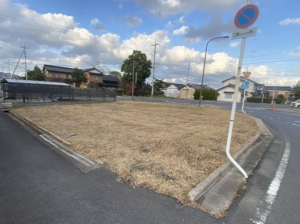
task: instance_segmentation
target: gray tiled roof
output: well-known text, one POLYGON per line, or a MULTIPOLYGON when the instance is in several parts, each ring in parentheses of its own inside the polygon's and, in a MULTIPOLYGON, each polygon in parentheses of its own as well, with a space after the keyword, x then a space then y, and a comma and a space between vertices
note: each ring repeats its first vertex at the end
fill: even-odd
POLYGON ((265 85, 264 90, 268 91, 269 90, 273 90, 273 88, 276 92, 276 90, 279 91, 290 91, 293 89, 289 86, 266 86, 265 85))
POLYGON ((120 80, 118 77, 109 75, 104 75, 103 77, 103 81, 110 81, 119 82, 120 80))
POLYGON ((45 64, 43 68, 43 71, 47 70, 53 72, 69 73, 72 73, 73 72, 73 68, 62 67, 58 66, 48 65, 45 64))

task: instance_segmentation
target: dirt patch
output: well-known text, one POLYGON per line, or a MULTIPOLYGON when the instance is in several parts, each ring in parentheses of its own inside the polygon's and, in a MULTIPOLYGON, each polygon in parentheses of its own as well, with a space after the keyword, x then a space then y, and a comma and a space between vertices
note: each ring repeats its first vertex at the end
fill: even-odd
MULTIPOLYGON (((45 128, 71 143, 73 150, 92 160, 102 159, 105 167, 118 174, 118 180, 129 183, 133 187, 147 187, 157 192, 177 198, 184 203, 188 202, 188 192, 226 161, 225 149, 230 115, 230 111, 217 108, 155 103, 135 102, 118 102, 101 104, 39 106, 13 109, 13 111, 20 116, 29 118, 36 124, 45 128), (75 136, 70 137, 65 134, 70 131, 75 132, 75 136)), ((231 153, 233 154, 255 136, 259 131, 253 118, 242 114, 236 114, 234 129, 231 146, 231 153)))

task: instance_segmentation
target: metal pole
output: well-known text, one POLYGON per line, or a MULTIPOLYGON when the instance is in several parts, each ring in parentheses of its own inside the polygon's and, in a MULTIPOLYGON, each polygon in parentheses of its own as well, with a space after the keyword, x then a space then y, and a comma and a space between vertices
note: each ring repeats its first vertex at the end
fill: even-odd
POLYGON ((238 94, 239 84, 242 66, 244 51, 245 46, 246 38, 242 38, 241 48, 240 52, 238 68, 237 79, 236 77, 235 88, 234 97, 232 107, 228 134, 226 148, 226 154, 228 158, 238 169, 244 176, 245 178, 249 178, 247 174, 239 164, 234 160, 230 154, 230 149, 232 134, 234 122, 235 115, 236 109, 237 98, 238 94))
POLYGON ((244 106, 245 96, 245 90, 247 89, 244 89, 243 96, 242 108, 242 112, 245 114, 246 114, 244 110, 244 106))
POLYGON ((133 66, 132 79, 132 99, 133 101, 134 91, 134 71, 135 61, 133 61, 133 66))
POLYGON ((186 88, 185 95, 185 99, 187 99, 188 91, 188 87, 187 89, 188 85, 188 79, 190 66, 190 62, 189 61, 188 70, 186 82, 186 88))
POLYGON ((153 68, 152 81, 151 96, 152 99, 154 92, 154 86, 155 72, 155 62, 156 50, 156 46, 160 44, 158 44, 156 43, 156 39, 155 42, 155 44, 150 46, 154 46, 154 59, 153 68))
POLYGON ((206 61, 207 49, 208 44, 212 39, 211 40, 207 42, 205 50, 205 54, 204 61, 203 69, 202 78, 200 90, 199 101, 199 108, 201 105, 202 97, 202 93, 204 78, 204 74, 206 61))
POLYGON ((206 62, 207 48, 208 45, 210 41, 217 39, 224 38, 229 38, 229 36, 224 36, 222 37, 217 37, 212 39, 208 41, 206 45, 205 52, 204 62, 203 69, 202 78, 200 91, 199 102, 199 108, 201 105, 202 97, 202 93, 204 78, 205 66, 206 62))

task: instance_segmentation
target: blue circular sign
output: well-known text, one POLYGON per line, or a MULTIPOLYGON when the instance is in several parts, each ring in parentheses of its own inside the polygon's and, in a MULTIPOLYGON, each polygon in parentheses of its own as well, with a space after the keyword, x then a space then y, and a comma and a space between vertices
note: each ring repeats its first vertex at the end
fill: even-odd
POLYGON ((258 17, 259 13, 258 7, 254 5, 250 4, 248 4, 239 10, 236 15, 234 21, 235 26, 238 28, 246 28, 250 26, 255 22, 258 17))

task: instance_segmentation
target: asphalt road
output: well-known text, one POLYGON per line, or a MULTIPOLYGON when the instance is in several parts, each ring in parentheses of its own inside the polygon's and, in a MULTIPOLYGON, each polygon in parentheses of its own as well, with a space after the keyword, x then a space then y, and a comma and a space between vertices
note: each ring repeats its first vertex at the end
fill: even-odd
MULTIPOLYGON (((107 170, 100 168, 84 174, 63 158, 54 152, 49 145, 41 140, 38 136, 34 136, 4 113, 0 113, 0 223, 281 223, 298 223, 299 218, 298 209, 300 201, 298 191, 300 176, 298 171, 300 154, 299 149, 300 141, 299 137, 300 123, 300 116, 297 114, 263 110, 266 105, 256 104, 247 104, 244 110, 253 116, 261 118, 267 125, 275 136, 273 141, 253 175, 248 179, 247 188, 235 202, 224 218, 218 220, 197 209, 184 207, 173 198, 167 197, 142 188, 133 189, 122 183, 116 182, 116 176, 107 170), (287 160, 287 151, 291 152, 287 160), (265 220, 261 220, 264 215, 265 220)), ((231 104, 215 102, 204 102, 203 106, 208 104, 228 109, 231 108, 231 104)), ((177 103, 198 104, 195 101, 167 100, 171 103, 177 103)), ((237 110, 241 110, 239 105, 237 110)))

